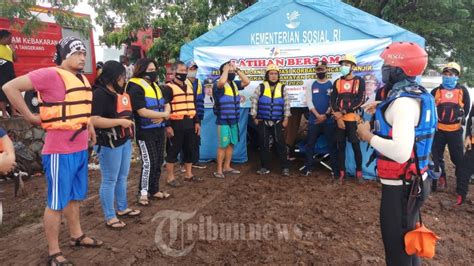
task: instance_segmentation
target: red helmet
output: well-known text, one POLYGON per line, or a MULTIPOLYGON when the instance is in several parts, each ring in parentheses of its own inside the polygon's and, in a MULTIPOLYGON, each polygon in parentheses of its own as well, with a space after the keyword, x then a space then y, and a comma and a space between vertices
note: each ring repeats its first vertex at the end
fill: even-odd
POLYGON ((428 55, 424 49, 418 45, 414 43, 408 42, 397 42, 387 46, 380 56, 385 61, 384 64, 392 66, 401 68, 407 76, 416 76, 421 75, 424 71, 427 65, 428 61, 428 55))

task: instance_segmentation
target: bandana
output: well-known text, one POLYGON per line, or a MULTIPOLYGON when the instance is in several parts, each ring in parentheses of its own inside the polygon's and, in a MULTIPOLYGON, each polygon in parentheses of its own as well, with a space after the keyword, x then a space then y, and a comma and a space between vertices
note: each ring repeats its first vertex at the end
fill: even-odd
POLYGON ((56 46, 56 52, 53 60, 57 65, 61 65, 62 61, 66 59, 70 56, 76 52, 80 51, 87 52, 86 48, 84 44, 81 40, 74 37, 69 36, 60 40, 58 44, 56 46))

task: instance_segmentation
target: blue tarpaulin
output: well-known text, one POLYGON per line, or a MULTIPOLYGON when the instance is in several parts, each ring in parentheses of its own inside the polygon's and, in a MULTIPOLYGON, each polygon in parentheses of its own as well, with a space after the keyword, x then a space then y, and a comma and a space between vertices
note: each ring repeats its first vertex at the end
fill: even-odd
MULTIPOLYGON (((422 37, 342 2, 338 0, 261 0, 205 34, 181 47, 180 59, 185 62, 195 60, 195 49, 203 47, 247 46, 252 47, 287 45, 311 46, 317 43, 325 43, 377 39, 388 39, 392 41, 408 41, 416 43, 424 47, 426 41, 422 37)), ((217 143, 215 119, 212 109, 207 109, 202 130, 201 160, 215 159, 217 143)), ((248 109, 242 109, 240 125, 241 141, 235 148, 234 155, 234 161, 243 162, 247 161, 246 130, 248 109)), ((365 164, 372 150, 367 148, 366 144, 362 142, 361 147, 364 159, 364 176, 371 177, 376 176, 373 164, 366 169, 365 164)), ((216 70, 224 61, 219 61, 211 68, 201 68, 197 74, 200 79, 209 77, 216 78, 216 73, 202 73, 208 71, 216 70)), ((347 144, 347 169, 349 174, 353 174, 355 168, 351 146, 347 144)), ((368 61, 381 60, 369 55, 368 61)), ((242 53, 236 50, 234 55, 245 57, 242 53)), ((379 78, 380 74, 378 69, 375 75, 379 78)), ((358 53, 358 57, 365 54, 358 53)))

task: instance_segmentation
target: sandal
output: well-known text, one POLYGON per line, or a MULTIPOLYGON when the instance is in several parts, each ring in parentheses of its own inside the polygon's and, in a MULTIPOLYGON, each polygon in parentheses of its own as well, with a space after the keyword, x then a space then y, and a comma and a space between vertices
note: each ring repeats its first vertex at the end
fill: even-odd
POLYGON ((167 185, 174 188, 180 187, 182 185, 175 179, 171 180, 173 181, 167 182, 167 185))
POLYGON ((201 182, 205 181, 201 178, 196 176, 193 176, 189 178, 184 178, 184 181, 191 182, 201 182))
POLYGON ((156 193, 152 196, 152 199, 162 200, 167 199, 171 196, 169 193, 160 191, 156 193))
POLYGON ((144 196, 140 196, 138 200, 138 204, 142 206, 147 206, 149 205, 149 201, 147 196, 145 194, 144 196))
POLYGON ((226 176, 222 173, 214 172, 213 174, 215 178, 224 179, 225 177, 226 176))
POLYGON ((117 231, 124 229, 126 226, 126 225, 123 221, 119 220, 118 221, 111 223, 106 222, 105 224, 107 228, 114 230, 118 230, 117 231), (116 226, 114 225, 118 225, 119 224, 122 226, 116 226))
POLYGON ((238 170, 234 169, 230 169, 228 170, 224 170, 223 173, 226 174, 238 174, 242 173, 238 170))
POLYGON ((127 209, 123 212, 122 213, 118 212, 117 211, 117 216, 122 217, 135 217, 140 215, 141 213, 141 211, 140 210, 132 209, 129 208, 127 209))
POLYGON ((77 238, 71 238, 71 246, 80 247, 96 248, 102 246, 104 242, 100 242, 96 239, 92 237, 88 237, 94 242, 92 244, 84 243, 81 242, 87 237, 84 233, 83 235, 77 238))
POLYGON ((71 261, 67 260, 62 253, 63 252, 59 252, 48 256, 48 260, 47 265, 53 265, 53 263, 58 266, 61 265, 74 265, 71 261), (60 262, 59 262, 57 258, 61 256, 62 256, 66 259, 64 261, 60 262))

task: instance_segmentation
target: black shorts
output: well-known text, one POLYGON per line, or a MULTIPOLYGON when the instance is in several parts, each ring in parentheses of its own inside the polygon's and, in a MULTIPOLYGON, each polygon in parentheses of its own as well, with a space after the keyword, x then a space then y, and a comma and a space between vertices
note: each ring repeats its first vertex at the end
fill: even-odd
POLYGON ((195 150, 196 150, 195 146, 197 145, 197 136, 194 128, 192 129, 174 129, 174 136, 168 139, 166 162, 169 163, 176 163, 178 155, 182 150, 183 153, 183 163, 192 163, 197 160, 195 150))
POLYGON ((340 129, 338 126, 336 129, 336 141, 340 142, 342 141, 346 141, 346 137, 350 143, 358 143, 360 142, 358 137, 357 136, 357 122, 355 121, 345 121, 345 129, 340 129))

